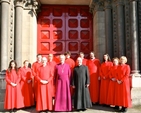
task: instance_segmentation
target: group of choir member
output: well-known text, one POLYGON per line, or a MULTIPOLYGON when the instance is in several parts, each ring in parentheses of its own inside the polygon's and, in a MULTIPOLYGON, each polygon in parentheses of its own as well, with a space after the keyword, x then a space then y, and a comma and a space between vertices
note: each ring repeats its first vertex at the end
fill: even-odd
POLYGON ((57 62, 54 61, 53 54, 49 54, 47 58, 37 54, 37 61, 32 64, 32 68, 28 67, 29 63, 28 60, 24 60, 24 65, 22 68, 18 69, 15 61, 13 59, 9 64, 9 66, 6 72, 6 81, 7 83, 6 88, 5 101, 4 108, 7 109, 20 108, 32 106, 36 104, 36 110, 39 111, 49 110, 60 111, 71 111, 72 107, 77 110, 84 110, 92 106, 92 104, 113 105, 118 109, 120 105, 123 108, 119 111, 126 111, 126 108, 131 106, 130 86, 129 81, 130 67, 126 64, 127 58, 123 56, 119 59, 115 57, 112 63, 108 54, 104 54, 102 63, 100 63, 100 60, 96 58, 94 52, 90 52, 90 59, 84 59, 84 53, 80 52, 76 62, 71 58, 71 52, 67 52, 59 56, 59 61, 57 58, 57 62), (72 94, 74 96, 74 100, 72 104, 71 98, 72 94))
POLYGON ((122 112, 126 112, 128 107, 131 107, 131 99, 130 84, 129 79, 130 73, 130 69, 129 65, 125 64, 127 63, 127 58, 125 56, 121 56, 119 60, 118 58, 113 58, 113 64, 110 60, 110 58, 108 54, 105 54, 104 56, 104 60, 100 67, 100 76, 101 80, 100 89, 100 98, 99 103, 103 105, 112 105, 116 106, 114 108, 119 111, 122 112), (121 109, 118 108, 121 107, 121 109))

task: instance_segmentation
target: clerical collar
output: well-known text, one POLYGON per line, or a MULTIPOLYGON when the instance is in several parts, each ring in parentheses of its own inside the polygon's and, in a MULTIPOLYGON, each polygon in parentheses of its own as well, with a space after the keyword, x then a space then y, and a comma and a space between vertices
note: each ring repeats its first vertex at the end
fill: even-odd
POLYGON ((66 63, 61 63, 59 64, 64 65, 66 63))

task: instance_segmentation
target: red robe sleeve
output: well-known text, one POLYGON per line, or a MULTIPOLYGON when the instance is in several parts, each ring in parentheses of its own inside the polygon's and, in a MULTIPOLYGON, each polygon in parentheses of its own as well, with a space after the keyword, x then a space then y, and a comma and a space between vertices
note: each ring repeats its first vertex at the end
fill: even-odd
POLYGON ((11 84, 11 81, 9 77, 9 71, 7 69, 6 74, 6 82, 9 84, 11 84))
POLYGON ((20 84, 19 83, 21 80, 21 75, 19 71, 17 73, 18 78, 16 82, 16 84, 20 84))
POLYGON ((122 82, 124 82, 124 80, 128 78, 130 74, 130 69, 129 65, 126 65, 126 70, 125 74, 121 79, 122 82))

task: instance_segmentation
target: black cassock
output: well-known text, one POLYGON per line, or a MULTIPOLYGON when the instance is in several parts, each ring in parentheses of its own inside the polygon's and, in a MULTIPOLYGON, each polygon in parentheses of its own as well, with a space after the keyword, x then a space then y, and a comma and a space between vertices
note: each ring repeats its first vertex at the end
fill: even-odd
POLYGON ((86 84, 90 84, 89 75, 88 69, 87 66, 82 65, 80 66, 76 66, 73 71, 72 82, 72 86, 75 86, 74 99, 74 108, 77 109, 85 109, 91 107, 92 107, 91 100, 90 101, 90 96, 88 87, 86 87, 86 84))

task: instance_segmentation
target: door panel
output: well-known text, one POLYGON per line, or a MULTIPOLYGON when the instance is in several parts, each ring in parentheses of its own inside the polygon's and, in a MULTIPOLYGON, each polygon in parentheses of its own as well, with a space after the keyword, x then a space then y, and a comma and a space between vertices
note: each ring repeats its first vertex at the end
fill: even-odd
POLYGON ((70 51, 72 54, 72 56, 75 60, 77 57, 79 52, 81 51, 85 53, 86 57, 88 57, 89 52, 93 50, 93 46, 92 27, 92 16, 89 12, 89 7, 87 6, 60 6, 52 5, 54 6, 48 5, 44 5, 41 7, 41 11, 38 16, 38 39, 37 52, 41 54, 46 56, 47 54, 52 53, 56 55, 62 54, 63 53, 67 51, 70 51))

